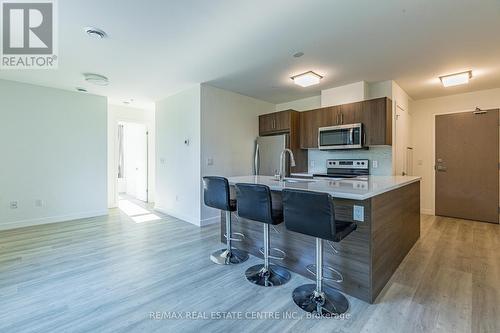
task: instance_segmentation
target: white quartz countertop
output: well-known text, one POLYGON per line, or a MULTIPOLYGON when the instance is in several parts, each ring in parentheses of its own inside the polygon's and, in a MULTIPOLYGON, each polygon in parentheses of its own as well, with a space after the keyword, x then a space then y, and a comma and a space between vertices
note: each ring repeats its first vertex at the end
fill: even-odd
POLYGON ((421 177, 405 176, 369 176, 361 178, 356 178, 336 180, 328 179, 309 179, 287 178, 289 181, 281 182, 270 176, 252 176, 245 176, 233 177, 227 178, 231 186, 237 183, 250 183, 268 185, 272 191, 280 191, 285 188, 307 190, 311 191, 328 193, 336 198, 341 198, 357 200, 365 200, 375 196, 404 186, 419 181, 421 177))

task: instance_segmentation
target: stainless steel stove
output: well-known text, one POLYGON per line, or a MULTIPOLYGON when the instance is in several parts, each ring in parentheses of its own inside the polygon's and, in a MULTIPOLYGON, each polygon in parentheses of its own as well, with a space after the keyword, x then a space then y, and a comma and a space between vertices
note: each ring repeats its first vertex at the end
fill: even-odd
POLYGON ((369 175, 369 160, 365 159, 329 159, 326 164, 327 168, 327 173, 313 174, 313 177, 323 178, 332 178, 339 179, 356 178, 356 177, 360 178, 365 177, 369 175))

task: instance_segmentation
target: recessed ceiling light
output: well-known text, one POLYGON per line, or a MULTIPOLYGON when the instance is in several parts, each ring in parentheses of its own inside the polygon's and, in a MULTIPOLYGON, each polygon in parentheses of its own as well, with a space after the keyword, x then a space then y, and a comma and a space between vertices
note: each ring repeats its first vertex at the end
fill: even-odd
POLYGON ((97 39, 102 39, 107 37, 107 33, 102 30, 94 27, 85 27, 84 29, 87 34, 91 37, 97 39))
POLYGON ((80 92, 86 92, 88 91, 84 88, 78 87, 75 89, 80 92))
POLYGON ((101 86, 106 86, 110 83, 109 82, 108 78, 102 75, 91 73, 84 73, 85 80, 90 83, 101 86))
POLYGON ((294 82, 296 84, 302 87, 307 87, 313 85, 319 84, 321 79, 323 78, 322 76, 312 71, 309 71, 304 73, 293 76, 291 78, 294 82))
POLYGON ((467 84, 472 77, 472 71, 469 70, 469 71, 458 73, 442 76, 439 77, 444 87, 456 86, 457 85, 467 84))
POLYGON ((298 58, 303 56, 305 54, 302 52, 298 52, 294 54, 293 53, 293 57, 298 58))

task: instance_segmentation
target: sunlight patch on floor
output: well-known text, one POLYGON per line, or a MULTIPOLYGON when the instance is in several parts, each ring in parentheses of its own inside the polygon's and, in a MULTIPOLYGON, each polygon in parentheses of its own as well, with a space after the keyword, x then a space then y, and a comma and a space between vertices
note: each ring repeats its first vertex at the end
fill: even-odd
POLYGON ((118 202, 118 206, 120 210, 131 218, 134 222, 139 223, 147 222, 152 221, 161 220, 162 218, 154 214, 140 206, 125 199, 120 199, 118 202))

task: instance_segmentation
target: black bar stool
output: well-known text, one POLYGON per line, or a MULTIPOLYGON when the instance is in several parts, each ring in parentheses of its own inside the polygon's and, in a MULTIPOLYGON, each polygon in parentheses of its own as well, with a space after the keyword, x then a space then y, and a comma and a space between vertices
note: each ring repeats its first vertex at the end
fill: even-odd
POLYGON ((204 201, 205 205, 225 211, 226 232, 225 236, 227 244, 226 249, 219 250, 211 254, 210 258, 214 263, 223 265, 238 264, 246 261, 249 257, 248 253, 244 251, 236 249, 232 247, 232 241, 241 241, 244 236, 240 233, 231 233, 231 212, 236 211, 236 200, 230 199, 230 192, 228 180, 223 177, 211 176, 203 177, 204 193, 204 201), (242 238, 232 238, 234 234, 238 235, 242 238))
POLYGON ((240 217, 259 222, 264 223, 264 246, 262 251, 264 258, 264 264, 258 264, 247 269, 245 273, 247 279, 251 282, 260 286, 270 287, 282 285, 289 281, 290 277, 290 273, 283 267, 269 263, 269 259, 274 259, 283 260, 285 253, 281 250, 273 247, 273 250, 281 252, 283 257, 270 256, 270 240, 269 236, 270 226, 279 224, 283 222, 283 213, 281 209, 273 209, 272 204, 271 193, 268 186, 255 184, 244 184, 240 183, 235 185, 237 198, 237 210, 240 217))
POLYGON ((323 239, 334 242, 339 242, 356 229, 357 225, 351 222, 335 221, 335 212, 332 197, 326 193, 320 193, 301 190, 284 189, 282 195, 285 225, 288 230, 311 236, 316 237, 316 261, 315 268, 316 284, 308 284, 300 286, 293 291, 293 299, 296 304, 305 311, 322 315, 338 315, 346 312, 349 307, 349 303, 345 296, 335 289, 327 286, 323 286, 323 279, 328 279, 337 282, 343 282, 343 276, 339 271, 327 266, 323 267, 323 239), (323 277, 323 271, 324 267, 338 275, 338 279, 323 277))

